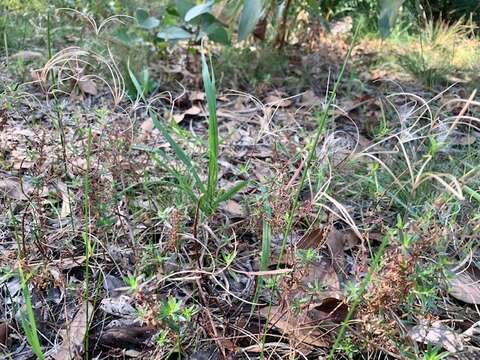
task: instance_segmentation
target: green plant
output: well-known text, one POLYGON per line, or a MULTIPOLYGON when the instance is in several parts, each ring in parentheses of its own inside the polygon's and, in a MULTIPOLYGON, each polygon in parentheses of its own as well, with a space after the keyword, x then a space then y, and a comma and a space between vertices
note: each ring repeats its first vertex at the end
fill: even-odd
POLYGON ((145 101, 148 96, 155 92, 158 87, 158 83, 151 77, 148 68, 143 68, 140 72, 137 77, 130 67, 129 61, 127 64, 127 69, 129 77, 129 81, 126 82, 127 88, 127 95, 133 100, 143 99, 145 101))
MULTIPOLYGON (((163 135, 173 150, 178 160, 180 160, 187 169, 193 178, 193 187, 188 181, 185 176, 171 167, 166 166, 168 170, 177 180, 180 188, 187 192, 188 196, 194 201, 205 214, 209 215, 213 213, 221 203, 231 198, 248 184, 244 180, 226 190, 218 190, 219 139, 217 117, 215 78, 213 72, 211 74, 204 55, 202 53, 202 74, 207 101, 208 109, 208 164, 207 179, 206 183, 202 182, 192 159, 188 156, 171 136, 166 126, 159 121, 157 116, 152 110, 150 112, 154 125, 163 135)), ((162 152, 157 152, 167 161, 169 156, 162 152)))
POLYGON ((176 332, 179 333, 181 330, 182 325, 190 322, 195 312, 196 308, 194 305, 187 307, 183 307, 181 301, 179 301, 173 297, 170 297, 161 303, 159 318, 163 321, 166 322, 169 327, 176 332))
POLYGON ((18 271, 22 293, 25 304, 25 312, 21 312, 20 319, 21 325, 25 333, 28 342, 31 347, 34 354, 40 360, 44 360, 45 357, 41 348, 40 341, 38 336, 38 332, 34 313, 32 303, 30 292, 28 288, 28 280, 25 275, 21 266, 19 266, 18 271))
POLYGON ((427 349, 423 354, 422 360, 440 360, 445 358, 449 356, 451 354, 450 353, 442 351, 442 349, 429 345, 427 349))

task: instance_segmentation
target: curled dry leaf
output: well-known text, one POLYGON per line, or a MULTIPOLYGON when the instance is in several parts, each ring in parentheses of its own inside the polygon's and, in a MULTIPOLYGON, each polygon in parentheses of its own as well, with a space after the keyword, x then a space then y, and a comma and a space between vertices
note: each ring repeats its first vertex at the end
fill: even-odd
POLYGON ((150 117, 144 121, 141 126, 141 137, 144 138, 148 138, 148 137, 152 132, 154 128, 153 119, 150 117))
POLYGON ((322 330, 318 328, 319 322, 311 315, 315 314, 308 311, 301 311, 300 313, 296 313, 291 307, 273 306, 271 308, 267 307, 260 309, 260 315, 266 319, 270 325, 280 330, 283 334, 287 336, 291 345, 303 352, 307 352, 316 347, 329 347, 329 339, 322 330))
POLYGON ((93 307, 89 302, 85 302, 69 325, 67 325, 67 329, 63 335, 63 341, 59 348, 57 348, 51 357, 56 360, 65 360, 76 359, 78 355, 83 353, 83 342, 87 331, 88 325, 93 317, 93 307))
POLYGON ((466 268, 453 274, 453 276, 448 279, 449 290, 449 294, 455 298, 469 304, 480 304, 480 269, 479 269, 473 265, 471 265, 466 268))
POLYGON ((463 350, 464 345, 462 336, 453 331, 442 322, 440 321, 435 321, 432 323, 422 323, 413 327, 408 333, 409 337, 413 340, 425 344, 430 344, 441 347, 448 351, 448 352, 455 353, 463 350))
POLYGON ((83 77, 78 80, 78 85, 81 91, 85 93, 86 94, 92 95, 94 96, 98 94, 98 92, 97 87, 95 83, 91 78, 87 77, 83 77))
POLYGON ((173 118, 177 124, 184 120, 184 119, 188 114, 188 116, 192 116, 199 115, 202 111, 200 107, 193 105, 193 106, 182 113, 173 115, 173 118))
POLYGON ((239 203, 233 200, 228 200, 220 205, 220 209, 226 212, 231 216, 238 217, 244 217, 245 215, 243 208, 239 203))

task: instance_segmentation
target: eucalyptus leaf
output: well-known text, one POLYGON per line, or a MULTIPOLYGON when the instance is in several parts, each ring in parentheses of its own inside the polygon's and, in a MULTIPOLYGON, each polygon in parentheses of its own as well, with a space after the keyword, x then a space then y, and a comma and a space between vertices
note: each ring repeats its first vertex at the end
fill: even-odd
POLYGON ((218 43, 225 44, 225 45, 230 44, 230 36, 228 32, 225 28, 223 24, 219 21, 211 14, 203 14, 203 15, 195 19, 195 23, 199 24, 202 35, 206 35, 211 40, 218 43))
POLYGON ((149 14, 147 10, 140 8, 136 10, 136 16, 137 22, 139 27, 146 29, 152 29, 160 25, 160 20, 154 17, 149 16, 149 14))
POLYGON ((264 8, 264 0, 244 0, 244 3, 240 18, 238 34, 239 40, 244 40, 254 30, 256 25, 262 16, 264 8))
POLYGON ((186 14, 191 8, 195 7, 196 4, 194 0, 176 0, 169 9, 171 9, 172 13, 173 15, 173 10, 180 18, 184 19, 186 14))
POLYGON ((129 47, 137 45, 140 45, 143 41, 143 39, 134 33, 129 32, 125 29, 119 29, 113 33, 113 35, 114 39, 121 43, 123 45, 129 47))
POLYGON ((166 40, 166 41, 171 40, 184 40, 191 39, 193 35, 189 32, 182 28, 177 26, 170 26, 162 29, 157 33, 157 37, 166 40))
POLYGON ((184 19, 188 22, 197 17, 203 14, 209 13, 211 8, 212 8, 214 2, 212 1, 208 1, 204 3, 193 7, 187 12, 184 19))

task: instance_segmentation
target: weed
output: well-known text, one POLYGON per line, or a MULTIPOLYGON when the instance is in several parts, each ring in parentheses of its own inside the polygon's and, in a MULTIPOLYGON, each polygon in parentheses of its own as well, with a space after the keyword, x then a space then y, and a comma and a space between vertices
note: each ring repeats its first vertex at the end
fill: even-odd
POLYGON ((34 354, 40 360, 44 360, 45 357, 41 348, 33 307, 30 292, 28 286, 29 282, 23 271, 21 264, 18 268, 18 272, 20 279, 20 283, 22 291, 23 298, 25 303, 25 313, 22 313, 20 317, 21 325, 25 333, 28 342, 31 347, 34 354))
POLYGON ((218 190, 218 183, 219 138, 217 116, 215 79, 213 71, 211 75, 205 56, 202 53, 202 73, 208 108, 208 162, 207 181, 205 183, 200 180, 200 176, 192 160, 171 136, 166 126, 159 121, 157 115, 151 110, 150 112, 154 125, 162 134, 172 148, 178 160, 180 160, 194 179, 192 187, 186 176, 166 164, 168 157, 164 152, 156 151, 165 161, 164 166, 178 182, 180 186, 205 214, 209 215, 213 213, 221 203, 230 199, 248 184, 244 181, 240 182, 226 190, 218 190), (195 194, 195 189, 199 195, 195 194))

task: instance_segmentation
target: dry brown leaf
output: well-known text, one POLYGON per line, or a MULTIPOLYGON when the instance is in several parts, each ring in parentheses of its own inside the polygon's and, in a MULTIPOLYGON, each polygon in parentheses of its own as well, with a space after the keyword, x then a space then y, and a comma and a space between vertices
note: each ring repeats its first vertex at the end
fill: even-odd
POLYGON ((67 328, 63 335, 63 341, 59 348, 51 355, 54 360, 68 360, 75 359, 83 353, 83 343, 87 330, 88 325, 93 317, 93 306, 88 302, 82 305, 82 306, 67 328))
POLYGON ((135 347, 143 344, 155 333, 156 329, 151 326, 125 326, 123 327, 116 327, 108 329, 102 332, 98 340, 101 345, 113 348, 122 348, 135 347))
POLYGON ((456 272, 452 277, 448 279, 449 290, 449 294, 455 298, 464 302, 471 304, 480 304, 480 269, 472 265, 467 268, 463 270, 456 272))
POLYGON ((199 115, 202 111, 200 107, 193 105, 193 106, 182 113, 173 115, 173 118, 177 124, 184 120, 184 119, 188 114, 188 116, 192 116, 199 115))
POLYGON ((230 215, 236 217, 244 217, 245 215, 243 208, 239 203, 233 200, 228 200, 220 205, 221 210, 225 211, 230 215))
POLYGON ((40 70, 32 70, 34 69, 30 70, 30 74, 31 78, 34 83, 39 83, 37 84, 43 85, 45 81, 40 70))
POLYGON ((428 323, 428 322, 414 326, 408 333, 410 338, 415 341, 426 344, 431 344, 442 347, 449 352, 454 353, 463 350, 464 345, 462 336, 453 331, 442 322, 440 321, 435 321, 432 323, 428 323))
POLYGON ((322 99, 321 99, 317 96, 315 94, 312 90, 307 90, 302 94, 301 101, 301 105, 305 107, 319 106, 322 102, 322 99))
POLYGON ((292 101, 289 99, 282 98, 278 96, 271 94, 267 96, 264 101, 267 105, 270 105, 276 107, 284 108, 288 107, 292 105, 292 101))
POLYGON ((303 352, 307 352, 317 347, 327 347, 330 345, 329 338, 318 327, 318 321, 310 316, 308 311, 302 311, 298 314, 293 311, 289 308, 284 308, 281 306, 272 306, 271 308, 267 307, 260 309, 260 315, 267 319, 268 323, 281 331, 288 339, 293 347, 303 352))
POLYGON ((201 91, 191 91, 189 94, 189 98, 192 102, 195 101, 204 101, 205 99, 205 93, 201 91))
POLYGON ((71 212, 70 198, 69 197, 67 186, 66 184, 60 181, 57 184, 57 188, 61 196, 62 200, 62 205, 60 214, 60 218, 66 218, 71 212))
POLYGON ((14 200, 27 200, 29 194, 33 191, 33 187, 29 184, 25 182, 21 183, 18 179, 11 177, 13 178, 6 178, 0 179, 0 197, 7 197, 14 200))
POLYGON ((98 94, 97 86, 96 85, 94 81, 90 78, 85 76, 85 77, 80 78, 78 81, 78 85, 81 91, 86 94, 92 95, 94 96, 98 94))
POLYGON ((9 57, 9 60, 17 60, 28 61, 33 60, 39 58, 40 58, 44 55, 40 52, 36 51, 31 51, 28 50, 24 51, 20 51, 14 54, 9 57))
POLYGON ((150 137, 152 133, 154 128, 154 124, 152 118, 147 118, 141 125, 141 131, 139 135, 139 140, 141 141, 146 140, 150 137))

